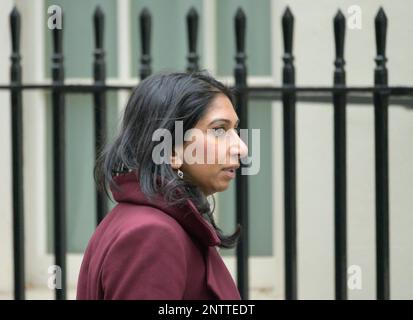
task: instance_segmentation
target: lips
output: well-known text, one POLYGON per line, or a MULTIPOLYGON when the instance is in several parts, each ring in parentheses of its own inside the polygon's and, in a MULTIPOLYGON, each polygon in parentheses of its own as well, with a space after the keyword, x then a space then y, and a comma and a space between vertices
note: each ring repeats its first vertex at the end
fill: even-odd
POLYGON ((235 172, 235 169, 223 169, 224 171, 235 172))
POLYGON ((233 165, 235 166, 230 166, 223 169, 222 170, 225 174, 228 177, 232 179, 235 178, 235 173, 236 171, 239 167, 239 165, 233 165))

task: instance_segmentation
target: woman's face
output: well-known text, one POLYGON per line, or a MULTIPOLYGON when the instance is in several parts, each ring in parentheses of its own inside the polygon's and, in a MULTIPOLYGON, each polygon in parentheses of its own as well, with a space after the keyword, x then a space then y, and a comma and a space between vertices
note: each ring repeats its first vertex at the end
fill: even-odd
POLYGON ((205 115, 199 120, 197 124, 191 132, 189 139, 186 133, 183 148, 179 151, 181 164, 173 165, 174 170, 178 168, 184 173, 184 178, 190 181, 199 187, 206 196, 222 191, 228 188, 230 182, 235 176, 236 170, 239 166, 239 158, 248 155, 248 148, 239 136, 237 130, 239 120, 231 102, 224 94, 217 94, 209 106, 205 115))

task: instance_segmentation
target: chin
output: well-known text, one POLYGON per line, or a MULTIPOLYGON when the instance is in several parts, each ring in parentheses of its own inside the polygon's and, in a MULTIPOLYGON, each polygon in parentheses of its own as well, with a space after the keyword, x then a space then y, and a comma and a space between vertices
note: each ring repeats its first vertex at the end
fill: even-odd
POLYGON ((227 190, 229 186, 229 182, 228 184, 219 186, 215 189, 216 191, 214 192, 221 192, 227 190))
POLYGON ((203 191, 203 193, 207 196, 213 195, 214 194, 218 192, 221 192, 227 190, 230 185, 228 181, 227 183, 223 183, 218 185, 214 185, 207 191, 203 191))

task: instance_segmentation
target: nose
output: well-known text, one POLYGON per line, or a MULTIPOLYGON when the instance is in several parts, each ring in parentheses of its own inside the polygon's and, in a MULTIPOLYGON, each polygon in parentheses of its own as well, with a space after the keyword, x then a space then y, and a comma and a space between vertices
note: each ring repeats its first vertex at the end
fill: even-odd
POLYGON ((248 155, 248 148, 247 146, 241 138, 236 132, 234 129, 232 135, 231 133, 230 146, 230 152, 231 156, 237 156, 240 158, 242 158, 248 155))

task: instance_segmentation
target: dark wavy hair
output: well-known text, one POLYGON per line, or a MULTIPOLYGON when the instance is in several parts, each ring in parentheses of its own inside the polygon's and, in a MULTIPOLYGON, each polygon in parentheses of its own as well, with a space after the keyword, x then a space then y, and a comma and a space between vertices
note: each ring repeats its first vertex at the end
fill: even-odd
POLYGON ((104 191, 109 198, 109 186, 119 189, 112 177, 130 171, 135 171, 139 179, 142 192, 151 200, 160 193, 169 205, 184 205, 188 199, 192 201, 202 215, 214 228, 221 242, 219 247, 226 248, 236 247, 242 227, 238 225, 233 235, 225 235, 215 222, 213 215, 215 208, 215 200, 213 196, 213 208, 198 186, 178 177, 169 163, 156 164, 152 158, 152 150, 158 142, 152 139, 153 134, 158 128, 168 129, 172 136, 172 146, 175 147, 175 121, 182 121, 184 135, 187 130, 195 127, 197 123, 207 111, 210 104, 217 94, 224 94, 233 102, 234 98, 231 90, 204 71, 189 73, 160 73, 151 75, 139 83, 131 95, 125 109, 120 130, 115 140, 104 148, 97 160, 94 171, 95 180, 100 190, 104 191))

